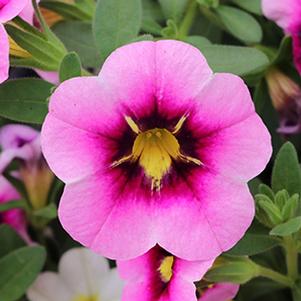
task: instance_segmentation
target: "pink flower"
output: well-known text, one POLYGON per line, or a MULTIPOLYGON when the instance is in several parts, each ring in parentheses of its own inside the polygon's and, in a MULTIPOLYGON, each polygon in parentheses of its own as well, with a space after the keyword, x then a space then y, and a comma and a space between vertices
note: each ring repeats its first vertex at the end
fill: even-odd
POLYGON ((241 238, 253 219, 254 205, 246 183, 263 170, 269 159, 272 151, 269 133, 256 113, 247 87, 239 77, 229 74, 213 74, 202 54, 196 48, 178 41, 166 40, 155 42, 138 42, 117 49, 105 62, 98 77, 84 77, 71 79, 61 84, 51 97, 48 115, 42 128, 42 147, 45 157, 53 171, 67 184, 60 203, 59 213, 60 221, 73 238, 107 257, 123 260, 139 257, 157 244, 176 256, 188 260, 209 260, 230 248, 241 238))
POLYGON ((268 18, 276 22, 284 31, 292 36, 293 40, 293 51, 295 64, 300 74, 301 74, 301 41, 300 37, 301 29, 301 0, 262 0, 262 7, 264 15, 268 18))
POLYGON ((0 145, 2 149, 0 156, 0 172, 3 172, 13 159, 18 159, 20 162, 20 168, 16 175, 24 182, 31 203, 35 209, 38 209, 45 206, 50 186, 53 180, 53 175, 49 169, 41 153, 40 138, 40 133, 29 126, 14 124, 4 126, 0 130, 0 145))
POLYGON ((239 288, 239 285, 231 283, 219 283, 212 286, 211 286, 207 289, 203 291, 199 299, 199 301, 228 301, 235 297, 238 292, 239 288))
POLYGON ((122 301, 141 301, 143 295, 143 301, 193 301, 197 301, 196 292, 195 281, 200 280, 212 264, 212 261, 187 261, 174 256, 158 246, 156 246, 140 257, 127 261, 118 261, 117 264, 120 275, 127 283, 123 292, 122 301))
POLYGON ((9 21, 18 15, 27 4, 28 0, 0 0, 0 84, 8 78, 9 64, 9 46, 8 37, 3 24, 9 21))
MULTIPOLYGON (((29 241, 29 240, 26 228, 26 222, 24 213, 19 209, 11 209, 11 210, 0 212, 0 224, 3 223, 10 225, 13 228, 22 236, 24 240, 29 241)), ((0 176, 0 204, 2 204, 13 200, 17 200, 21 199, 19 194, 13 186, 2 176, 0 176)))

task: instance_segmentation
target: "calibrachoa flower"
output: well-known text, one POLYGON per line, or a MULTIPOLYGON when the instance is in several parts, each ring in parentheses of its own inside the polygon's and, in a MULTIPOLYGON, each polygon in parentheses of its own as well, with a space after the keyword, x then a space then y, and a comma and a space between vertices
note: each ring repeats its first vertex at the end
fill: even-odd
POLYGON ((27 292, 27 296, 30 301, 119 301, 121 296, 122 282, 119 277, 116 269, 110 269, 107 259, 93 253, 87 249, 83 248, 76 248, 68 251, 61 257, 58 269, 58 273, 50 272, 45 272, 39 275, 36 280, 27 292))
POLYGON ((262 7, 264 15, 268 18, 276 22, 286 33, 291 35, 293 39, 293 51, 295 64, 300 74, 301 72, 301 41, 300 37, 301 29, 301 0, 262 0, 262 7))
POLYGON ((42 129, 42 146, 45 157, 53 171, 67 184, 60 203, 59 218, 64 227, 75 239, 110 258, 130 259, 143 254, 157 244, 175 256, 188 260, 209 260, 233 246, 242 236, 252 221, 254 214, 254 204, 246 183, 250 179, 262 171, 272 154, 270 136, 261 120, 256 113, 247 87, 239 77, 229 74, 213 74, 202 54, 194 47, 178 41, 165 40, 156 42, 138 42, 119 48, 105 62, 98 77, 75 78, 64 82, 56 90, 50 100, 49 111, 42 129))
MULTIPOLYGON (((22 236, 24 240, 29 241, 29 239, 26 228, 26 222, 24 213, 19 209, 11 209, 11 210, 0 212, 0 224, 3 223, 10 225, 13 228, 22 236)), ((19 194, 13 186, 2 176, 0 176, 0 204, 7 203, 7 202, 20 199, 20 195, 19 194)))
POLYGON ((273 105, 279 113, 280 124, 277 130, 279 133, 286 134, 295 134, 301 132, 301 90, 298 84, 296 83, 284 73, 277 69, 274 68, 269 70, 266 74, 266 78, 268 85, 269 93, 271 97, 273 105))
POLYGON ((117 264, 121 276, 127 283, 123 292, 122 301, 140 301, 143 295, 143 301, 190 301, 197 300, 196 293, 196 289, 194 282, 201 279, 214 261, 187 261, 174 256, 158 246, 156 246, 140 257, 127 261, 118 261, 117 264))
POLYGON ((239 288, 239 285, 231 283, 218 283, 212 285, 206 289, 202 290, 201 297, 200 295, 199 301, 228 301, 235 297, 238 292, 239 288))
POLYGON ((3 172, 5 169, 13 159, 19 159, 20 163, 20 168, 17 175, 24 183, 31 203, 35 209, 38 209, 45 206, 45 205, 50 187, 53 180, 53 174, 49 169, 41 153, 40 138, 40 133, 29 126, 14 124, 3 126, 0 130, 0 144, 2 151, 0 154, 0 172, 3 172))
POLYGON ((8 78, 9 62, 9 46, 8 37, 3 24, 11 20, 19 14, 29 1, 27 0, 0 0, 0 83, 4 81, 8 78))

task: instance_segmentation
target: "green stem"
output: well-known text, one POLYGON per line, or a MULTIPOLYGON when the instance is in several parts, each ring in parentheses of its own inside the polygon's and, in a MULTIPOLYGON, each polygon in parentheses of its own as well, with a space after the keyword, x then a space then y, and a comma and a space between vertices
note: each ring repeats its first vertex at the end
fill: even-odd
POLYGON ((195 0, 191 0, 189 4, 185 15, 179 27, 178 36, 179 39, 181 40, 185 38, 189 33, 191 27, 193 23, 196 16, 198 4, 195 0))
POLYGON ((36 16, 45 34, 52 36, 52 32, 49 27, 41 13, 40 9, 39 8, 36 0, 32 0, 32 3, 35 13, 36 16))
POLYGON ((288 276, 295 280, 297 279, 299 275, 298 266, 298 249, 292 236, 291 235, 283 238, 286 260, 288 276))
POLYGON ((277 272, 271 269, 258 265, 257 266, 259 270, 259 276, 261 276, 270 279, 283 285, 286 287, 292 287, 294 286, 294 282, 291 278, 287 276, 277 272))

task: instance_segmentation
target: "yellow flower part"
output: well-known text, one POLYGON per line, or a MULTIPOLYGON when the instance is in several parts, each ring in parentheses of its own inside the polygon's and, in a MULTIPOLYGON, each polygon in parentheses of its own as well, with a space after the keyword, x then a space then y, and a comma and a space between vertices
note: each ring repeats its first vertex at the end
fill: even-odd
POLYGON ((166 256, 162 261, 160 266, 158 270, 160 274, 160 276, 163 282, 167 283, 171 280, 173 273, 174 256, 166 256))
POLYGON ((100 301, 97 295, 88 296, 80 295, 76 296, 78 297, 74 297, 76 298, 71 301, 100 301))
POLYGON ((201 161, 192 157, 183 155, 180 151, 180 146, 175 135, 179 132, 186 119, 186 115, 180 118, 173 131, 171 132, 163 128, 156 128, 141 132, 137 124, 130 117, 126 116, 125 119, 131 129, 137 136, 134 142, 131 154, 116 161, 112 164, 112 168, 128 161, 134 162, 138 161, 140 166, 142 167, 145 173, 151 180, 151 190, 160 191, 162 178, 167 174, 170 169, 173 160, 179 160, 188 163, 193 163, 197 165, 201 165, 201 161))
POLYGON ((31 54, 22 48, 9 36, 9 43, 10 49, 9 51, 10 55, 22 58, 26 58, 31 57, 31 54))

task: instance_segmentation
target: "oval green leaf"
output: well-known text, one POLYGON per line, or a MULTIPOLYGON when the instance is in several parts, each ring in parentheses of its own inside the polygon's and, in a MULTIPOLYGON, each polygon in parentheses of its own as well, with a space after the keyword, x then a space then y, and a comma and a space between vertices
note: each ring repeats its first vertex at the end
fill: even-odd
POLYGON ((287 236, 293 234, 297 232, 301 229, 301 217, 296 217, 291 219, 285 223, 278 225, 275 227, 270 231, 270 235, 279 236, 287 236))
POLYGON ((8 81, 0 85, 0 116, 20 122, 40 124, 42 123, 48 111, 48 105, 47 100, 51 93, 51 89, 53 85, 45 81, 38 79, 19 79, 8 81))
POLYGON ((99 0, 97 4, 93 25, 93 30, 96 46, 100 53, 101 57, 103 60, 113 51, 117 48, 131 41, 138 35, 142 21, 142 6, 140 0, 99 0))
POLYGON ((12 252, 5 256, 0 259, 0 291, 1 301, 13 301, 18 299, 25 293, 27 289, 35 279, 37 277, 43 266, 46 258, 46 253, 44 248, 35 246, 36 247, 23 247, 12 252))
POLYGON ((261 41, 263 33, 260 25, 254 17, 248 13, 244 11, 230 6, 221 5, 215 10, 228 31, 230 33, 238 39, 247 43, 257 43, 261 41))

